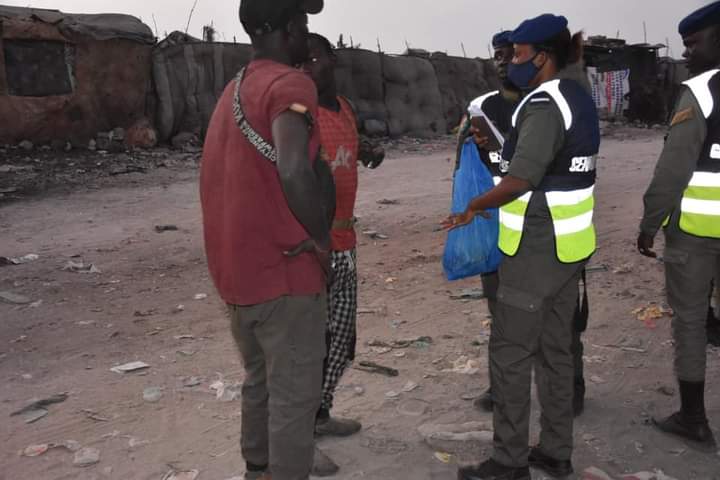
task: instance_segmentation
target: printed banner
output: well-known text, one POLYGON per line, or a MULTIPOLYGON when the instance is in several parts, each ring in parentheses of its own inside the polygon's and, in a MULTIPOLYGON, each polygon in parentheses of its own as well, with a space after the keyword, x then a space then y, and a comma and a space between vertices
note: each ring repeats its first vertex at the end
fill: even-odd
POLYGON ((630 92, 630 85, 629 81, 630 73, 630 69, 598 73, 596 67, 587 67, 588 75, 590 83, 592 87, 592 95, 601 118, 615 118, 623 115, 623 112, 629 108, 629 102, 627 97, 630 92))

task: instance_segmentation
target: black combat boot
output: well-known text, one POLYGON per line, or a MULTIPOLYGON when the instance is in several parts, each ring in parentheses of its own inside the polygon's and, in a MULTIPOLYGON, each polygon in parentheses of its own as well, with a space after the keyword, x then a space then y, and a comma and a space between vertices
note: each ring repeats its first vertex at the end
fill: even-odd
POLYGON ((481 396, 474 400, 473 404, 476 409, 482 412, 487 412, 492 413, 494 408, 494 404, 492 396, 491 388, 488 388, 481 396))
POLYGON ((540 470, 555 478, 564 478, 572 475, 573 471, 572 461, 568 460, 559 460, 546 455, 538 446, 531 449, 528 460, 530 467, 540 470))
POLYGON ((586 392, 585 382, 583 377, 578 377, 574 379, 573 412, 575 417, 579 416, 583 413, 584 409, 585 392, 586 392))
POLYGON ((657 428, 666 433, 680 437, 692 448, 705 453, 716 453, 717 449, 716 441, 708 423, 705 410, 704 397, 705 382, 695 382, 679 381, 681 400, 681 410, 665 419, 652 419, 657 428))
POLYGON ((517 468, 505 466, 491 459, 478 466, 460 468, 458 471, 458 480, 531 480, 529 467, 521 467, 517 468))

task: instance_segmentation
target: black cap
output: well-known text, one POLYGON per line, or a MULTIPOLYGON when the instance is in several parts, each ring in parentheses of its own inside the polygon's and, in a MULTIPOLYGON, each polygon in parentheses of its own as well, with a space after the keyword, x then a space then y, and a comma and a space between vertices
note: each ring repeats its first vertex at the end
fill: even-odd
POLYGON ((316 14, 322 11, 324 4, 324 0, 241 0, 240 11, 240 19, 246 32, 251 35, 261 35, 266 34, 286 26, 294 16, 304 13, 309 14, 316 14))

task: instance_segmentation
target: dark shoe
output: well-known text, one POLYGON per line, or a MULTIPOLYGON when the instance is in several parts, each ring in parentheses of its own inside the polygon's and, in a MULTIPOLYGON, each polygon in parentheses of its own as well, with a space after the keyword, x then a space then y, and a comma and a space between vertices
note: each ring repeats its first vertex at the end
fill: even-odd
POLYGON ((586 389, 585 386, 584 378, 576 378, 574 385, 573 408, 574 416, 577 417, 583 413, 584 409, 584 402, 586 389))
POLYGON ((684 417, 683 412, 678 412, 665 419, 657 419, 653 418, 654 425, 662 432, 680 437, 687 443, 689 447, 704 453, 716 453, 717 449, 716 441, 707 421, 708 420, 690 421, 684 417))
POLYGON ((573 471, 571 460, 558 460, 547 455, 538 447, 535 447, 531 449, 528 460, 530 467, 544 472, 555 478, 564 478, 572 475, 573 471))
POLYGON ((481 395, 481 396, 474 400, 473 405, 479 411, 492 413, 494 409, 494 403, 492 397, 491 390, 489 387, 488 390, 481 395))
POLYGON ((328 436, 345 437, 353 435, 357 433, 361 430, 362 426, 360 423, 354 420, 329 417, 326 419, 317 419, 315 427, 315 436, 328 436))
POLYGON ((458 469, 458 480, 531 480, 529 467, 515 468, 505 466, 491 459, 478 466, 465 467, 458 469))
POLYGON ((340 469, 336 463, 316 446, 315 446, 313 462, 313 466, 311 472, 311 476, 322 477, 334 476, 340 469))

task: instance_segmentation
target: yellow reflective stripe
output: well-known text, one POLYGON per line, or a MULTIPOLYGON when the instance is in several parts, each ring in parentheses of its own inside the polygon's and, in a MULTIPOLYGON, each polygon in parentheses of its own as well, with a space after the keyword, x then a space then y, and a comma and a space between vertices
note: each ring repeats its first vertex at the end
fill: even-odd
POLYGON ((713 215, 706 215, 682 212, 679 225, 684 232, 701 237, 716 238, 720 238, 720 218, 713 215))
POLYGON ((595 228, 591 225, 590 227, 579 232, 568 235, 564 235, 556 236, 556 245, 558 260, 564 263, 575 263, 589 258, 596 251, 596 239, 595 228))
POLYGON ((528 203, 522 200, 515 200, 500 208, 500 211, 503 212, 516 215, 520 215, 524 216, 526 211, 528 207, 528 203))
POLYGON ((690 186, 685 192, 684 197, 689 198, 703 200, 720 201, 720 188, 716 187, 706 187, 690 186))
POLYGON ((591 196, 580 203, 574 205, 570 205, 550 207, 553 219, 556 221, 574 218, 592 211, 595 204, 594 197, 591 196))
POLYGON ((499 236, 498 245, 501 251, 508 256, 512 256, 516 254, 520 245, 524 228, 525 217, 528 206, 528 202, 532 194, 531 192, 518 199, 500 208, 499 215, 499 236))
POLYGON ((519 249, 522 237, 522 231, 511 230, 501 224, 499 231, 499 248, 505 255, 514 256, 519 249))

